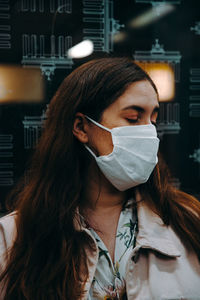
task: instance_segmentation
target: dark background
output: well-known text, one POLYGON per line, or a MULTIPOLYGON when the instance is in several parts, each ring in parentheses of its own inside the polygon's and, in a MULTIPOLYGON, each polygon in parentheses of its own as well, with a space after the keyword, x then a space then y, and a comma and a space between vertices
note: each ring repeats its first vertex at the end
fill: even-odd
MULTIPOLYGON (((43 114, 52 96, 64 78, 76 67, 86 61, 95 57, 110 56, 125 56, 134 57, 135 51, 150 51, 157 38, 166 52, 178 51, 182 57, 177 65, 180 70, 180 78, 175 85, 175 95, 171 105, 178 103, 180 111, 180 119, 176 125, 180 126, 180 130, 166 130, 173 127, 164 120, 166 124, 158 129, 161 139, 160 148, 172 172, 174 184, 181 189, 194 195, 200 199, 200 51, 200 2, 193 0, 160 1, 136 0, 101 0, 80 1, 74 0, 58 1, 26 0, 16 1, 0 1, 0 96, 3 85, 1 81, 1 71, 3 65, 17 65, 25 67, 31 66, 42 70, 42 65, 38 55, 41 51, 39 43, 39 37, 44 35, 45 43, 43 69, 45 74, 40 73, 45 83, 45 94, 42 102, 27 101, 23 99, 19 102, 0 100, 0 204, 0 208, 3 212, 5 198, 25 169, 27 160, 31 154, 37 141, 36 135, 41 132, 43 114), (74 45, 89 37, 94 41, 97 36, 101 40, 100 45, 95 42, 95 50, 92 55, 81 59, 68 60, 66 56, 59 57, 57 40, 59 36, 69 37, 70 43, 74 45), (158 5, 165 3, 173 5, 173 11, 159 18, 153 18, 148 25, 136 28, 130 27, 130 21, 135 19, 151 9, 158 9, 158 5), (35 35, 37 39, 36 55, 29 50, 25 58, 22 41, 25 34, 29 36, 35 35), (51 56, 50 36, 54 34, 56 41, 55 57, 51 56), (92 23, 84 20, 88 17, 100 18, 101 15, 103 19, 92 23), (121 41, 116 41, 116 35, 120 31, 123 37, 121 41), (96 29, 96 33, 86 33, 85 28, 96 29), (24 123, 25 119, 29 120, 26 130, 24 123), (54 68, 54 74, 46 74, 54 68), (26 134, 30 137, 31 141, 26 141, 26 134), (89 6, 93 14, 87 12, 89 6)), ((168 103, 163 103, 164 110, 167 110, 168 103)), ((18 88, 24 88, 22 83, 18 88)))

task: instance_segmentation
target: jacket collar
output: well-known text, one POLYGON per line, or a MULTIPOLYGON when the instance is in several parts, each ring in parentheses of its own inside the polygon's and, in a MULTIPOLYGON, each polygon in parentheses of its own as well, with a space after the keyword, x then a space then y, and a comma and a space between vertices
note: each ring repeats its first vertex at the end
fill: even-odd
MULTIPOLYGON (((158 252, 164 255, 172 257, 177 257, 182 256, 180 252, 177 248, 172 238, 172 230, 170 226, 166 226, 163 222, 161 218, 148 207, 145 201, 141 201, 141 197, 138 191, 136 193, 137 209, 138 227, 138 231, 136 239, 136 244, 133 250, 133 257, 137 252, 139 255, 139 251, 141 248, 146 249, 150 249, 158 252)), ((76 216, 74 220, 74 226, 77 231, 86 231, 91 237, 94 241, 94 239, 89 230, 88 230, 83 217, 79 213, 78 207, 76 211, 76 216)))
POLYGON ((172 230, 170 226, 166 226, 163 222, 161 218, 148 207, 145 203, 145 201, 140 201, 140 196, 138 192, 136 197, 137 201, 137 205, 138 225, 138 233, 136 239, 136 246, 134 249, 134 253, 138 252, 139 248, 146 248, 151 249, 165 255, 173 257, 177 257, 181 255, 174 242, 172 238, 172 230))

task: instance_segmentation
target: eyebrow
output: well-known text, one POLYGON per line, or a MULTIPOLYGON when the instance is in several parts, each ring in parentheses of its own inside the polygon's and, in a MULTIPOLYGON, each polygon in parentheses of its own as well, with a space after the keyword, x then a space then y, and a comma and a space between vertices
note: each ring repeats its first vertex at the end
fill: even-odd
MULTIPOLYGON (((121 110, 124 110, 122 111, 130 109, 136 110, 140 112, 144 112, 146 110, 142 107, 137 105, 133 105, 125 107, 121 110)), ((153 113, 158 112, 159 112, 159 106, 156 106, 153 111, 153 113)))

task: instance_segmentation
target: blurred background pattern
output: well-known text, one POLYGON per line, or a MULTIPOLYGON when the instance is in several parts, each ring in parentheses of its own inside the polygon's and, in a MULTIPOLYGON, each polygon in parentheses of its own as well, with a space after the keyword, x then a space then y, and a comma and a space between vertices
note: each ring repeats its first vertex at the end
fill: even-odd
POLYGON ((170 168, 175 186, 200 198, 200 2, 193 0, 170 0, 166 1, 148 0, 14 0, 0 0, 0 173, 0 211, 4 211, 5 198, 24 171, 28 182, 29 174, 25 171, 27 162, 41 134, 46 111, 50 100, 63 79, 75 68, 81 64, 93 58, 112 56, 127 56, 132 58, 150 74, 157 86, 160 94, 160 109, 158 127, 158 133, 161 140, 160 149, 170 168))

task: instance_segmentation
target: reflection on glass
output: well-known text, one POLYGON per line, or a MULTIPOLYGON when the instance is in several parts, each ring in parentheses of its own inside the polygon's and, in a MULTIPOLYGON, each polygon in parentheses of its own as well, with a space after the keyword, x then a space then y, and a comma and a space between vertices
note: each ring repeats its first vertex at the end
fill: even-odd
POLYGON ((150 76, 154 82, 158 90, 159 96, 159 100, 162 101, 169 101, 173 100, 175 93, 175 77, 173 68, 168 64, 166 63, 153 63, 149 62, 141 63, 142 62, 138 63, 150 76))
POLYGON ((21 66, 11 65, 13 66, 4 65, 0 65, 0 103, 13 102, 39 102, 43 101, 44 97, 44 81, 41 75, 40 69, 26 68, 22 68, 21 66))

